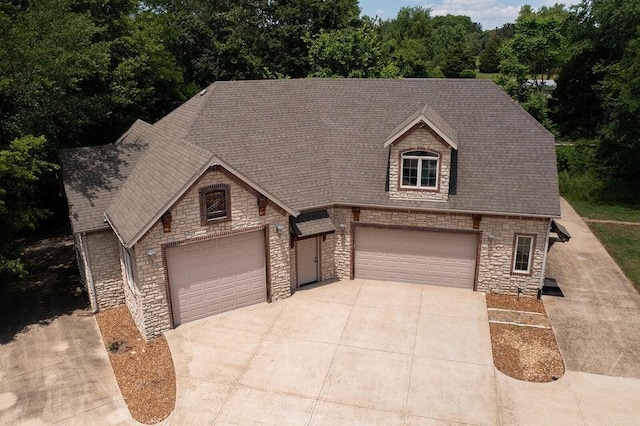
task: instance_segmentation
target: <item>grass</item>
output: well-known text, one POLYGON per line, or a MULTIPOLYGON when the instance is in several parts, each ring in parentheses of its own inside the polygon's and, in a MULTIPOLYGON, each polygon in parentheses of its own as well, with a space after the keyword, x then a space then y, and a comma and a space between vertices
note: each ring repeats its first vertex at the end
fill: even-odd
POLYGON ((640 205, 634 205, 612 204, 594 202, 592 201, 576 200, 568 198, 568 201, 581 217, 585 218, 601 220, 614 220, 628 222, 640 222, 640 205))
POLYGON ((603 244, 609 253, 615 260, 628 278, 632 281, 638 291, 640 292, 640 226, 598 223, 589 223, 589 227, 603 244))

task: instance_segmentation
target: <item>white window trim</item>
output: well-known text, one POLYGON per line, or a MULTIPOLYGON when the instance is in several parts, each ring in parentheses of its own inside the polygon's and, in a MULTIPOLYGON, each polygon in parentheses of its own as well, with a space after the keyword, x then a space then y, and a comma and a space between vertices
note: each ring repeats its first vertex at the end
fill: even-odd
POLYGON ((132 263, 130 250, 121 245, 121 249, 124 267, 126 280, 131 290, 135 292, 135 287, 132 263))
POLYGON ((516 274, 529 274, 531 271, 532 262, 533 254, 533 247, 534 237, 530 235, 516 235, 513 258, 512 268, 512 272, 516 274), (529 244, 528 257, 527 270, 522 270, 516 269, 517 256, 520 238, 529 238, 530 240, 529 244))
MULTIPOLYGON (((417 156, 401 154, 401 160, 399 165, 400 169, 400 188, 411 189, 424 189, 437 190, 439 181, 439 169, 440 155, 427 151, 422 151, 420 152, 425 152, 428 156, 417 156), (432 160, 436 159, 436 180, 434 186, 424 186, 421 184, 422 180, 422 159, 432 160), (414 159, 418 160, 417 173, 417 185, 407 185, 403 184, 404 178, 404 159, 414 159)), ((415 151, 419 151, 421 150, 412 150, 415 151)))

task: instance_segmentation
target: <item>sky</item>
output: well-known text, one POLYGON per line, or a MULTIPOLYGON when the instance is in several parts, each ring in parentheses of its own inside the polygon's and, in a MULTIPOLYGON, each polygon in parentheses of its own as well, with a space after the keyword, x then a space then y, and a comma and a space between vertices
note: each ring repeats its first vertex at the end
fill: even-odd
POLYGON ((579 3, 579 0, 568 0, 562 1, 554 0, 436 0, 358 0, 363 14, 373 17, 377 16, 382 19, 394 18, 401 7, 409 7, 420 6, 430 8, 432 12, 432 16, 452 14, 469 16, 473 22, 479 22, 484 30, 492 29, 499 27, 508 22, 514 22, 522 5, 528 4, 535 8, 543 6, 552 6, 556 3, 562 3, 567 6, 579 3))

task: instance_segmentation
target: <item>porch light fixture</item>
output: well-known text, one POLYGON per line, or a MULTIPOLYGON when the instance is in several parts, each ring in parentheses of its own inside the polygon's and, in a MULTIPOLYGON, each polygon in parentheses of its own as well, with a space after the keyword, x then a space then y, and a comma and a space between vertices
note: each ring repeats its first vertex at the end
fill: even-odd
POLYGON ((339 227, 342 233, 344 233, 346 228, 346 224, 342 223, 338 225, 340 226, 339 227))
POLYGON ((155 256, 156 253, 154 249, 149 249, 149 251, 148 249, 146 253, 147 255, 147 256, 151 257, 155 256))
POLYGON ((275 227, 276 231, 279 233, 280 233, 284 230, 284 226, 280 224, 276 224, 275 227))
POLYGON ((489 240, 489 241, 493 241, 495 237, 495 236, 493 233, 489 233, 487 236, 489 240))

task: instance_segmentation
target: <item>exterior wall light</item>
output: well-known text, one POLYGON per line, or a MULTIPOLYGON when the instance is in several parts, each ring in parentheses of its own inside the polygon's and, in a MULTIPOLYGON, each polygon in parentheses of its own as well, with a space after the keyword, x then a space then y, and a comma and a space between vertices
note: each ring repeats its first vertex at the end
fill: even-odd
POLYGON ((284 230, 284 226, 280 224, 276 224, 275 227, 276 231, 279 233, 280 233, 284 230))
POLYGON ((489 241, 493 241, 495 237, 495 236, 493 233, 489 233, 487 236, 489 240, 489 241))
POLYGON ((146 253, 147 255, 147 256, 151 257, 155 256, 156 253, 154 249, 149 249, 149 251, 148 249, 146 253))

